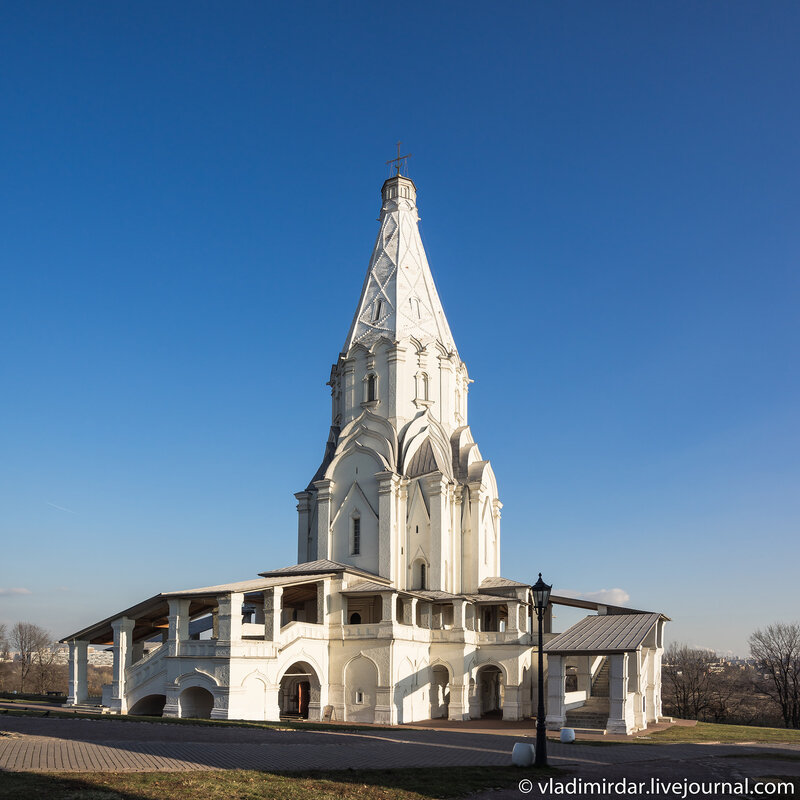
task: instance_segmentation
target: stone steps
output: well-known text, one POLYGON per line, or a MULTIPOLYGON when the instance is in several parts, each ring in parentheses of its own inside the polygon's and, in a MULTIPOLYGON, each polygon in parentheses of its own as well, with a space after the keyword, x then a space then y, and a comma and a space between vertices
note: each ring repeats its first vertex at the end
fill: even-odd
POLYGON ((609 697, 609 677, 610 667, 608 657, 605 657, 604 662, 596 674, 593 682, 591 691, 592 697, 609 697))
POLYGON ((567 711, 565 723, 567 727, 576 728, 605 729, 606 727, 609 715, 609 701, 607 697, 593 697, 588 698, 583 706, 567 711))
POLYGON ((111 714, 110 709, 101 705, 87 704, 82 704, 70 705, 64 704, 62 707, 66 710, 77 713, 100 714, 111 714))

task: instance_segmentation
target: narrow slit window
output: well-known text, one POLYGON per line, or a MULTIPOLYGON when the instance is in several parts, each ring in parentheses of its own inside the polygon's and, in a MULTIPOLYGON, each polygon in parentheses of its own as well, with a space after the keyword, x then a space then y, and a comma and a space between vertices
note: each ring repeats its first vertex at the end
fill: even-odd
POLYGON ((377 322, 380 318, 382 313, 382 309, 383 303, 381 299, 378 299, 374 306, 373 317, 372 321, 377 322))
POLYGON ((367 379, 367 401, 372 402, 376 400, 376 378, 374 374, 370 374, 367 379))
POLYGON ((426 566, 423 562, 420 565, 420 589, 426 589, 426 566))
POLYGON ((353 532, 352 555, 360 555, 360 518, 356 516, 353 520, 353 532))

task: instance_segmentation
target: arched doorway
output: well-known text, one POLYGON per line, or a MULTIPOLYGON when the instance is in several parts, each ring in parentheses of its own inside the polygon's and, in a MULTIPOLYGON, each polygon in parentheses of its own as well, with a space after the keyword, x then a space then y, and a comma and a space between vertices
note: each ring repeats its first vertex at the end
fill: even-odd
POLYGON ((494 665, 485 665, 478 670, 476 677, 476 688, 479 704, 479 712, 482 717, 491 716, 502 717, 504 686, 502 671, 494 665))
POLYGON ((214 698, 211 692, 204 688, 195 686, 185 689, 181 694, 179 699, 180 715, 181 718, 210 719, 214 703, 214 698))
POLYGON ((314 711, 313 718, 318 718, 320 706, 320 683, 315 671, 307 662, 295 662, 284 674, 280 683, 280 709, 282 718, 297 718, 308 719, 314 711))
POLYGON ((442 718, 447 719, 449 715, 450 689, 449 685, 450 681, 450 676, 449 671, 444 665, 434 665, 431 670, 430 705, 430 715, 431 719, 442 718))
POLYGON ((128 715, 135 715, 161 717, 163 714, 163 710, 166 703, 166 695, 148 695, 135 703, 128 711, 128 715))

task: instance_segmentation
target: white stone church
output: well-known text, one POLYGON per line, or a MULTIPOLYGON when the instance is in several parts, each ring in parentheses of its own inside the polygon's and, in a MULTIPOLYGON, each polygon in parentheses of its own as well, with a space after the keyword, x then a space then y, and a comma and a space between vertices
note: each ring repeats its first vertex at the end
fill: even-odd
MULTIPOLYGON (((468 423, 469 375, 457 349, 434 283, 419 234, 415 183, 399 171, 383 184, 380 228, 350 330, 330 376, 333 416, 322 462, 305 490, 298 492, 298 563, 241 582, 159 594, 66 637, 70 650, 69 706, 107 709, 113 713, 254 720, 289 717, 392 725, 438 718, 462 720, 491 715, 518 721, 536 708, 536 644, 527 584, 500 577, 500 503, 494 471, 477 446, 468 423), (113 682, 104 687, 102 698, 87 698, 87 648, 108 645, 113 651, 113 682)), ((664 616, 552 595, 545 623, 548 728, 593 726, 626 733, 646 727, 660 718, 664 616), (552 603, 581 607, 593 613, 560 635, 551 631, 552 603)))

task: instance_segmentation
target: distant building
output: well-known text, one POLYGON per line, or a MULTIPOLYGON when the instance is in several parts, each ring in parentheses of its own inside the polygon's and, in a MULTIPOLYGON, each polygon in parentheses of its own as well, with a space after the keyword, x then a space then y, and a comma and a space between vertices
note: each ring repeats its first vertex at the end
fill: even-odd
MULTIPOLYGON (((85 704, 89 644, 113 649, 113 682, 105 688, 101 704, 118 713, 274 721, 284 716, 396 724, 441 717, 460 720, 494 714, 513 721, 532 714, 536 671, 528 584, 500 577, 500 504, 495 473, 480 451, 468 423, 469 373, 459 355, 419 237, 415 182, 399 174, 383 183, 380 227, 352 324, 329 378, 332 402, 331 424, 322 462, 307 487, 298 493, 298 563, 237 583, 162 593, 70 635, 70 705, 85 704)), ((562 634, 553 635, 547 614, 548 724, 553 729, 581 719, 620 733, 643 728, 660 718, 664 616, 553 596, 552 601, 597 612, 562 634)), ((301 368, 303 353, 292 353, 287 339, 288 371, 301 368)))

